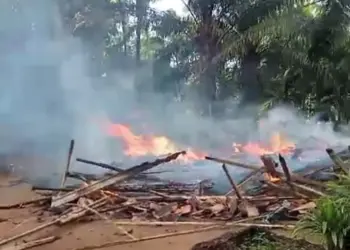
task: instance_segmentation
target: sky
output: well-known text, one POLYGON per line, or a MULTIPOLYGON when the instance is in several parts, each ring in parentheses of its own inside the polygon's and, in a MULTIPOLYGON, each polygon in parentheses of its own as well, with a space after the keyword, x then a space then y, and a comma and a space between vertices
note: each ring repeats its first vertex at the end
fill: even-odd
POLYGON ((179 15, 183 14, 184 10, 184 5, 182 1, 183 0, 159 0, 155 3, 151 4, 151 6, 161 11, 163 11, 167 10, 172 9, 179 15))

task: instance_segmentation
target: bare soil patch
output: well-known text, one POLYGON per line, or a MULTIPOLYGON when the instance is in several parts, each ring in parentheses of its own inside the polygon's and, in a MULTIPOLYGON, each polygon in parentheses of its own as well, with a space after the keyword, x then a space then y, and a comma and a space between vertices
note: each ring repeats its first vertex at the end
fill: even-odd
MULTIPOLYGON (((126 236, 120 234, 118 230, 112 225, 104 221, 96 220, 94 221, 80 221, 58 227, 55 226, 27 238, 24 240, 30 240, 50 236, 57 236, 61 238, 53 243, 32 248, 34 250, 70 250, 82 248, 86 246, 102 244, 102 243, 123 240, 128 240, 126 236)), ((34 207, 32 208, 8 209, 0 209, 0 235, 1 239, 9 237, 26 231, 39 225, 42 225, 50 220, 49 214, 43 213, 34 207)), ((219 229, 194 234, 184 235, 135 243, 131 243, 108 247, 102 249, 116 249, 120 250, 135 249, 152 250, 156 249, 179 250, 191 249, 196 243, 217 237, 229 230, 219 229)), ((31 191, 31 186, 23 183, 16 185, 18 179, 4 175, 0 175, 0 190, 1 204, 12 204, 40 197, 35 192, 31 191)), ((138 238, 149 236, 199 228, 198 226, 193 226, 182 225, 178 226, 125 226, 124 228, 138 238)), ((23 243, 22 239, 16 243, 23 243)))

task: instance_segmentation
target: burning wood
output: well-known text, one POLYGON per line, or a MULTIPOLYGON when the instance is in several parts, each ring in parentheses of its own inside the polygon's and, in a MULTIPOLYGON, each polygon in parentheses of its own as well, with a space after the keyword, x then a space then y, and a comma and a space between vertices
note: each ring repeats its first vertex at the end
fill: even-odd
POLYGON ((279 160, 285 176, 286 178, 287 183, 290 183, 292 179, 291 180, 291 175, 289 169, 285 160, 282 156, 283 155, 279 154, 279 160))
MULTIPOLYGON (((265 166, 261 166, 246 164, 240 162, 224 159, 206 156, 205 159, 224 164, 241 167, 247 169, 253 170, 257 172, 258 173, 261 171, 266 172, 266 168, 265 166)), ((291 177, 293 181, 297 181, 301 183, 306 184, 312 185, 320 187, 326 187, 323 183, 309 179, 299 175, 295 174, 291 174, 291 177)), ((280 178, 284 178, 283 176, 283 172, 277 171, 276 171, 278 175, 280 178)))
MULTIPOLYGON (((175 225, 183 223, 203 225, 209 225, 215 228, 227 225, 270 227, 281 227, 281 225, 270 225, 265 223, 281 219, 291 213, 301 214, 315 206, 313 198, 324 195, 324 183, 312 180, 302 175, 292 172, 283 156, 279 154, 279 164, 277 164, 271 156, 261 155, 262 166, 246 164, 240 162, 206 156, 205 159, 220 163, 230 185, 233 191, 224 195, 210 195, 206 193, 213 184, 207 180, 203 180, 198 183, 187 183, 165 182, 158 179, 151 180, 145 172, 160 164, 166 163, 177 159, 185 154, 184 150, 150 162, 146 162, 125 170, 111 165, 78 158, 77 161, 114 171, 106 176, 97 176, 74 172, 69 170, 70 160, 72 156, 74 141, 72 141, 68 156, 68 160, 60 188, 53 189, 40 187, 32 187, 35 189, 51 191, 49 198, 46 194, 44 198, 12 205, 0 206, 1 209, 19 208, 25 206, 37 206, 53 212, 53 220, 36 228, 1 241, 0 246, 7 244, 51 226, 62 226, 73 221, 78 221, 82 218, 89 216, 94 219, 101 219, 114 224, 122 234, 126 235, 130 238, 129 242, 136 242, 144 239, 137 239, 122 228, 122 225, 136 224, 141 225, 175 225), (233 165, 254 171, 237 185, 229 173, 226 165, 233 165), (253 181, 257 176, 258 188, 253 196, 243 185, 253 181), (76 178, 82 181, 82 185, 77 186, 64 187, 65 179, 71 177, 76 178), (144 179, 142 184, 135 181, 136 177, 144 179), (252 221, 261 219, 263 223, 254 223, 252 221), (251 222, 251 223, 243 223, 242 218, 251 222), (112 220, 123 218, 123 222, 112 220), (222 221, 234 220, 228 224, 222 221)), ((134 138, 135 142, 140 143, 140 138, 134 138)), ((336 161, 339 166, 339 160, 330 154, 336 161)))
POLYGON ((277 171, 276 172, 277 163, 269 156, 264 155, 260 157, 266 169, 266 171, 264 174, 265 179, 271 182, 277 182, 281 180, 277 171))

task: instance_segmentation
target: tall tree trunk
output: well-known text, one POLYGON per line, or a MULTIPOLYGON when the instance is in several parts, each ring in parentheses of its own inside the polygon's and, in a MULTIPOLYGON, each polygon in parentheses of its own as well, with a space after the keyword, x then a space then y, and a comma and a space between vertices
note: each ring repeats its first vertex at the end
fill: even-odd
POLYGON ((216 85, 216 80, 217 68, 216 64, 212 63, 212 59, 210 55, 204 59, 205 61, 205 67, 203 71, 200 76, 200 87, 202 91, 200 91, 202 96, 201 95, 203 113, 211 115, 212 113, 212 104, 215 102, 216 98, 216 94, 217 90, 216 85))
POLYGON ((217 89, 216 83, 217 73, 218 68, 217 64, 214 60, 218 53, 218 45, 217 34, 214 33, 213 27, 215 22, 213 16, 214 5, 209 2, 201 6, 201 25, 198 30, 198 34, 196 38, 196 41, 200 56, 200 65, 200 92, 201 108, 203 113, 211 115, 212 113, 212 106, 216 99, 217 89))
POLYGON ((258 68, 261 59, 255 48, 251 46, 251 48, 247 52, 245 56, 243 57, 241 67, 241 72, 239 82, 242 87, 242 97, 241 106, 254 105, 258 104, 261 97, 263 88, 260 83, 258 77, 258 68))
POLYGON ((145 0, 136 0, 136 16, 137 20, 136 33, 136 64, 138 65, 140 64, 141 56, 141 33, 143 24, 144 14, 145 0))
POLYGON ((121 20, 123 40, 123 52, 126 57, 127 55, 127 33, 126 26, 127 26, 126 22, 127 18, 127 14, 125 5, 123 1, 121 1, 121 20))

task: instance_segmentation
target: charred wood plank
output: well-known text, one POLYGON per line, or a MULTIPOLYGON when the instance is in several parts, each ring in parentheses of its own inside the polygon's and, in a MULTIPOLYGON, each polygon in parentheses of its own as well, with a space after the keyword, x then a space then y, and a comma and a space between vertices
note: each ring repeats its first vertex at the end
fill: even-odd
POLYGON ((69 202, 71 202, 83 196, 87 195, 104 188, 121 182, 143 172, 153 168, 161 164, 169 162, 178 158, 180 155, 185 154, 185 151, 181 151, 170 155, 164 158, 158 159, 152 162, 145 162, 139 165, 135 166, 115 175, 101 180, 87 186, 62 195, 63 196, 56 196, 52 198, 51 207, 58 207, 69 202))

